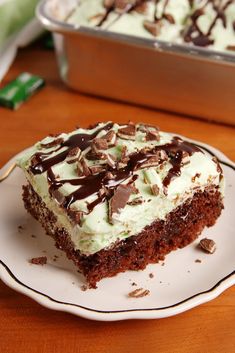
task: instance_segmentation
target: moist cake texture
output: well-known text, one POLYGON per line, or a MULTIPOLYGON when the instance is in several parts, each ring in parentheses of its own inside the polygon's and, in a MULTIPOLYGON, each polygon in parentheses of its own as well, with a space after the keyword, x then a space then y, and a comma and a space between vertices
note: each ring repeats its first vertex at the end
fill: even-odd
POLYGON ((164 41, 181 44, 191 44, 196 46, 205 47, 212 49, 226 51, 235 51, 235 0, 147 0, 80 0, 75 11, 66 19, 68 23, 79 26, 85 26, 104 29, 109 31, 148 38, 155 38, 164 41))
POLYGON ((44 227, 47 233, 53 236, 58 247, 64 250, 85 276, 90 286, 94 287, 101 278, 115 275, 116 273, 130 269, 136 270, 145 268, 148 263, 160 261, 170 251, 189 244, 199 235, 205 226, 212 226, 220 214, 223 207, 224 181, 222 170, 217 160, 205 154, 199 147, 172 134, 160 131, 154 126, 146 124, 118 124, 110 122, 98 124, 90 129, 79 128, 71 133, 47 137, 28 150, 19 158, 18 163, 25 173, 28 183, 24 188, 23 196, 25 207, 44 227))

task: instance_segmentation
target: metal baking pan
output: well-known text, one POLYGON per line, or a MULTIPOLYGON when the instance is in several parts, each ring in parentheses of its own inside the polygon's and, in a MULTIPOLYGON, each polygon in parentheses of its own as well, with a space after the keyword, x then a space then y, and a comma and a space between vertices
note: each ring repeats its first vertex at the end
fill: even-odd
MULTIPOLYGON (((109 32, 100 29, 83 27, 76 27, 59 20, 62 10, 60 6, 64 1, 57 1, 56 6, 50 6, 50 1, 44 0, 39 3, 37 10, 37 15, 39 19, 47 29, 53 32, 61 79, 71 88, 86 93, 115 99, 179 113, 235 125, 235 55, 210 50, 203 48, 197 48, 187 45, 176 45, 169 43, 109 32)), ((72 9, 68 5, 67 12, 72 9)))

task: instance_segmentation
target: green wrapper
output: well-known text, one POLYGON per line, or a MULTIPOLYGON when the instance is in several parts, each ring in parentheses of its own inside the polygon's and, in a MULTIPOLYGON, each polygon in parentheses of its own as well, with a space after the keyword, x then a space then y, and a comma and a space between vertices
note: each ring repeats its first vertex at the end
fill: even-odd
POLYGON ((21 74, 14 80, 0 90, 0 105, 12 109, 17 109, 22 103, 28 99, 45 85, 45 81, 38 76, 33 75, 25 72, 21 74))

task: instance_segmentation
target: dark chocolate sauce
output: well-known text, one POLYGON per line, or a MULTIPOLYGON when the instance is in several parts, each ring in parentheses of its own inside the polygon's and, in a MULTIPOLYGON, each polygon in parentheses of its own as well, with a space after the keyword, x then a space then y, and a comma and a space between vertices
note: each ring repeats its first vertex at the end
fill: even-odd
MULTIPOLYGON (((40 171, 41 174, 48 165, 47 176, 49 185, 49 191, 52 196, 54 192, 59 189, 62 185, 67 183, 74 186, 80 186, 75 191, 64 197, 62 206, 67 209, 76 201, 84 199, 92 195, 98 195, 100 190, 104 187, 109 190, 113 190, 121 183, 133 176, 131 182, 135 181, 138 175, 132 175, 135 171, 141 168, 143 164, 147 162, 150 158, 156 155, 156 152, 162 150, 166 152, 172 165, 172 167, 163 181, 164 187, 167 187, 173 179, 181 174, 183 151, 187 152, 191 156, 194 152, 201 151, 198 147, 175 136, 171 143, 159 146, 156 146, 151 150, 147 152, 141 151, 134 153, 129 156, 129 160, 126 166, 121 169, 112 169, 113 178, 111 179, 107 178, 106 171, 94 175, 73 179, 57 180, 51 168, 55 161, 53 158, 48 159, 53 163, 45 164, 44 163, 42 168, 38 169, 36 174, 40 171)), ((79 138, 70 138, 69 142, 62 143, 64 146, 73 147, 76 145, 84 149, 89 145, 90 141, 91 135, 81 134, 79 138), (83 141, 79 143, 81 135, 83 141)), ((92 203, 88 204, 88 211, 91 212, 95 206, 102 202, 107 198, 103 195, 95 199, 92 203)), ((61 152, 58 163, 64 159, 61 152)), ((91 136, 95 137, 98 132, 95 133, 91 136)), ((106 126, 106 130, 112 125, 106 126)), ((158 163, 163 163, 163 160, 158 163)))
POLYGON ((30 169, 33 174, 40 174, 48 170, 55 165, 65 160, 68 154, 73 148, 78 147, 83 151, 88 147, 89 147, 93 139, 97 136, 100 131, 105 130, 107 131, 111 129, 113 125, 112 123, 108 123, 103 127, 97 130, 92 134, 84 134, 80 133, 73 135, 67 140, 62 143, 59 148, 55 150, 55 152, 64 147, 67 147, 67 149, 58 154, 51 158, 47 158, 51 152, 39 152, 35 154, 35 157, 38 162, 37 164, 33 165, 30 169))

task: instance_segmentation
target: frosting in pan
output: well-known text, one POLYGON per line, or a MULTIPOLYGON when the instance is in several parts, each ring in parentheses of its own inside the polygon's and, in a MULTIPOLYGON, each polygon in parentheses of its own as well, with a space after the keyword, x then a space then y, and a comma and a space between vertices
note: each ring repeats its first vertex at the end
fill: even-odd
POLYGON ((74 11, 66 18, 67 22, 78 26, 86 26, 100 28, 114 32, 148 38, 156 38, 163 41, 171 42, 181 44, 190 44, 217 50, 228 51, 235 51, 235 0, 134 0, 81 0, 74 11))
POLYGON ((147 226, 156 220, 164 220, 170 212, 192 197, 197 192, 209 187, 218 187, 223 195, 224 186, 222 171, 217 161, 204 153, 195 145, 184 140, 172 134, 160 131, 154 126, 130 123, 123 125, 110 122, 100 124, 90 129, 84 129, 80 128, 68 134, 64 133, 56 136, 49 136, 37 143, 20 157, 18 161, 19 166, 23 169, 29 182, 48 207, 58 218, 58 227, 63 227, 67 229, 76 248, 84 254, 89 255, 109 246, 115 242, 137 234, 147 226))

